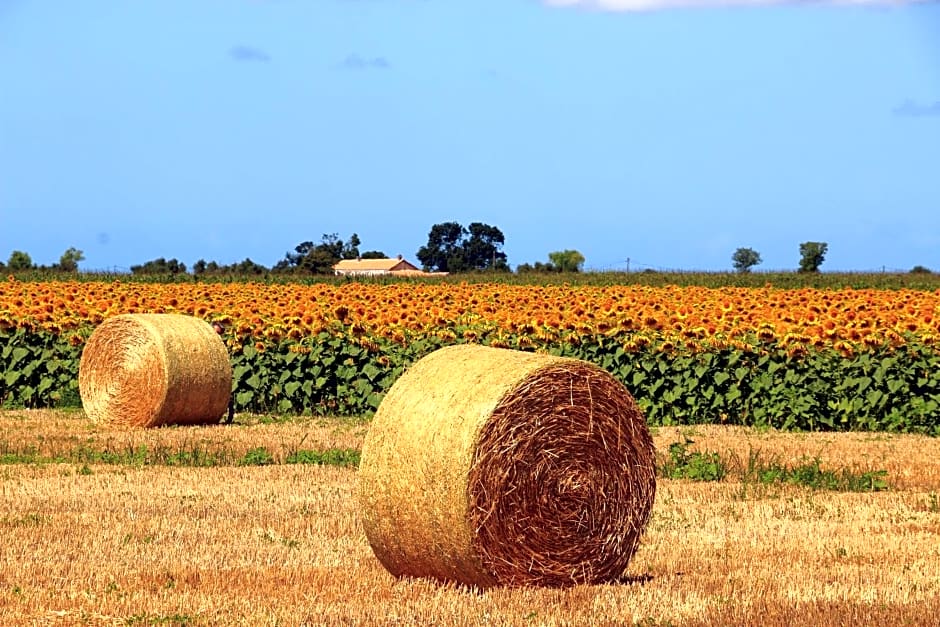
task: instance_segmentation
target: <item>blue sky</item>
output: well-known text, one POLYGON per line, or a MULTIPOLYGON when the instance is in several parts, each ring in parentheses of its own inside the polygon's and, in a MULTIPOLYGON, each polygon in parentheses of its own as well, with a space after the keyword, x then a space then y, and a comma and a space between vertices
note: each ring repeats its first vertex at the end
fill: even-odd
POLYGON ((84 269, 121 269, 159 257, 232 263, 246 258, 271 266, 298 243, 331 233, 360 235, 362 248, 412 259, 435 222, 482 222, 501 228, 510 265, 546 260, 550 251, 577 248, 592 269, 641 269, 726 270, 737 247, 754 247, 764 259, 758 270, 796 269, 803 241, 826 241, 830 248, 822 270, 907 270, 918 264, 940 271, 940 4, 931 2, 799 2, 668 0, 144 0, 0 0, 0 259, 23 249, 39 264, 53 264, 70 245, 85 251, 84 269))

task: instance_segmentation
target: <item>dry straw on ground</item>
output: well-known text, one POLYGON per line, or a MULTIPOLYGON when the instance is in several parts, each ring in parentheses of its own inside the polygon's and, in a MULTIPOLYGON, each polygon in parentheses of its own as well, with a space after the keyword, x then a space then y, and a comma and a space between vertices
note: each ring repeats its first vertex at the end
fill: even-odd
POLYGON ((232 376, 228 353, 221 339, 207 322, 193 317, 171 314, 126 314, 109 318, 96 328, 83 350, 79 372, 79 389, 85 412, 93 421, 118 425, 152 427, 170 424, 205 424, 217 422, 226 411, 230 396, 232 376))
POLYGON ((649 519, 655 495, 654 446, 643 415, 624 386, 600 368, 579 360, 470 345, 443 348, 418 361, 396 382, 380 406, 364 442, 359 473, 359 497, 364 530, 378 559, 395 576, 426 576, 481 587, 500 585, 566 585, 615 581, 623 575, 649 519))

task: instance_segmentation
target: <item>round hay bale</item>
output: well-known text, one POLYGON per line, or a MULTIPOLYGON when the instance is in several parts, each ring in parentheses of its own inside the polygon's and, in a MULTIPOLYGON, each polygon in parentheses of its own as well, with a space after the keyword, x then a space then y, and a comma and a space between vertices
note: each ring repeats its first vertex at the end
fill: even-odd
POLYGON ((440 349, 415 363, 392 387, 376 412, 362 449, 359 471, 359 499, 364 530, 377 558, 395 576, 432 577, 478 587, 529 585, 558 586, 616 581, 622 577, 650 517, 656 489, 654 445, 643 415, 626 388, 601 368, 580 360, 471 345, 458 345, 440 349))
POLYGON ((232 375, 228 352, 222 340, 207 322, 195 317, 171 314, 124 314, 107 319, 96 328, 83 349, 79 369, 79 389, 84 410, 92 421, 117 425, 153 427, 171 424, 182 425, 217 423, 226 411, 230 399, 232 375))

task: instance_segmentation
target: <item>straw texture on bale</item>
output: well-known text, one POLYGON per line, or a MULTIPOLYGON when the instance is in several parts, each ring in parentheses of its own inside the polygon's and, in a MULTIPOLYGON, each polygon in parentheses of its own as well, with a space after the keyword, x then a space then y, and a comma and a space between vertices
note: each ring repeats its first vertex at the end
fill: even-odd
POLYGON ((432 577, 478 587, 530 585, 559 586, 617 581, 624 574, 650 516, 656 490, 654 445, 642 413, 625 387, 601 368, 580 360, 471 345, 445 347, 421 359, 396 381, 378 408, 363 446, 359 471, 359 502, 364 530, 377 558, 395 576, 432 577))
POLYGON ((115 425, 153 427, 171 424, 182 425, 217 423, 226 411, 231 393, 232 373, 228 353, 223 341, 208 323, 195 317, 172 314, 124 314, 107 319, 96 328, 83 349, 79 370, 79 390, 85 412, 93 421, 115 425))

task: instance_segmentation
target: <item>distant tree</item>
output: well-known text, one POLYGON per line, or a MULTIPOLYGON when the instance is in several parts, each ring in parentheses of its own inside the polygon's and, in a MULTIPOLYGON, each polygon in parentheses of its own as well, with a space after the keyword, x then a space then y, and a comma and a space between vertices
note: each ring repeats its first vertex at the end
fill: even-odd
POLYGON ((462 244, 467 231, 463 226, 456 222, 447 222, 433 225, 428 236, 428 243, 417 251, 416 256, 425 269, 446 272, 456 272, 464 269, 464 265, 462 253, 462 244))
POLYGON ((920 265, 915 265, 910 271, 910 273, 915 274, 932 274, 932 271, 928 268, 924 266, 920 265))
POLYGON ((576 250, 564 250, 549 253, 549 262, 536 262, 532 264, 527 263, 521 264, 516 269, 517 273, 525 273, 529 272, 542 273, 581 272, 585 259, 582 253, 576 250))
POLYGON ((232 266, 234 270, 233 274, 243 275, 262 275, 268 272, 268 268, 260 264, 254 262, 249 258, 248 258, 232 266))
POLYGON ((17 250, 14 250, 11 254, 6 264, 11 271, 27 270, 33 268, 34 265, 30 255, 25 252, 17 250))
POLYGON ((130 269, 133 275, 153 275, 168 274, 172 275, 181 274, 186 272, 186 266, 174 258, 169 260, 162 257, 148 261, 140 265, 133 265, 130 269))
POLYGON ((195 276, 206 275, 216 275, 221 274, 225 267, 214 261, 207 262, 203 259, 199 259, 192 265, 192 271, 195 276))
POLYGON ((371 250, 363 252, 358 256, 362 259, 385 259, 389 257, 383 252, 375 250, 371 250))
POLYGON ((737 249, 732 256, 733 268, 740 273, 746 273, 750 272, 752 267, 761 263, 762 261, 760 254, 756 251, 750 248, 742 248, 737 249))
POLYGON ((296 246, 293 253, 286 253, 285 258, 277 263, 272 270, 276 272, 297 272, 311 274, 332 274, 334 265, 342 259, 356 259, 359 255, 358 247, 361 242, 357 234, 353 233, 347 242, 343 242, 336 233, 323 235, 319 244, 315 244, 311 241, 306 241, 296 246))
POLYGON ((580 272, 586 258, 578 250, 564 250, 549 253, 549 257, 551 264, 560 272, 580 272))
POLYGON ((342 259, 356 259, 359 255, 358 245, 362 244, 357 234, 353 233, 347 242, 343 242, 339 237, 337 233, 323 235, 320 243, 312 249, 321 252, 338 261, 342 259))
POLYGON ((432 225, 428 238, 428 243, 417 251, 416 256, 425 269, 446 272, 458 272, 474 270, 490 270, 509 271, 505 253, 500 250, 506 241, 503 233, 496 227, 478 222, 471 223, 467 229, 455 221, 432 225))
POLYGON ((469 236, 463 243, 463 259, 465 264, 469 269, 482 270, 509 271, 506 261, 506 255, 500 249, 505 243, 505 238, 501 230, 496 227, 477 222, 468 225, 469 236))
POLYGON ((301 261, 298 267, 302 272, 310 274, 332 274, 334 265, 341 259, 334 255, 329 249, 314 247, 301 261))
POLYGON ((800 252, 801 258, 799 268, 799 272, 818 272, 825 258, 828 248, 828 244, 824 242, 805 242, 800 244, 800 252))
POLYGON ((361 240, 356 233, 353 233, 350 238, 343 247, 341 254, 342 259, 355 259, 360 257, 359 245, 361 244, 361 240))
POLYGON ((268 268, 254 262, 247 257, 244 261, 227 265, 221 265, 214 261, 208 262, 202 259, 199 260, 193 264, 193 273, 195 276, 208 275, 235 275, 239 276, 254 275, 261 275, 268 272, 268 268))
POLYGON ((77 272, 79 262, 85 259, 83 252, 73 247, 70 247, 62 254, 56 269, 65 272, 77 272))
POLYGON ((524 263, 517 266, 516 273, 555 273, 560 271, 559 268, 550 262, 545 263, 541 262, 535 262, 534 264, 524 263))

